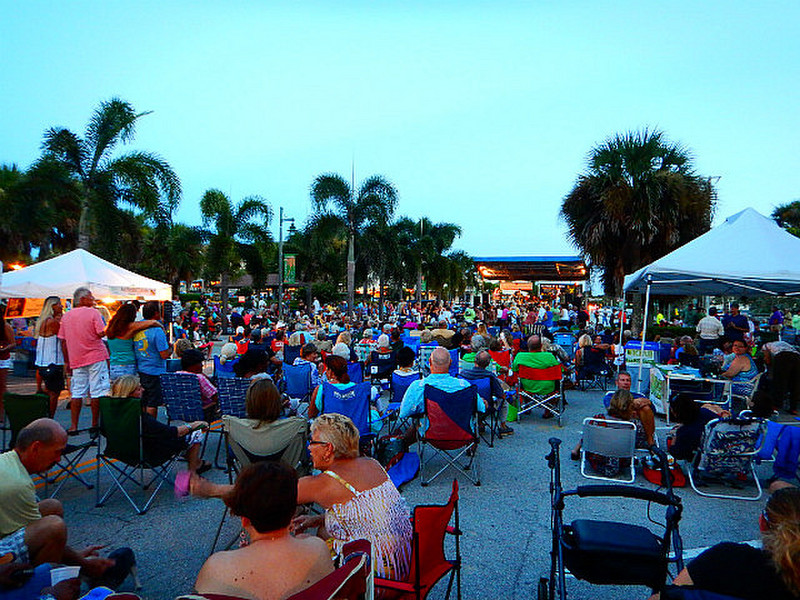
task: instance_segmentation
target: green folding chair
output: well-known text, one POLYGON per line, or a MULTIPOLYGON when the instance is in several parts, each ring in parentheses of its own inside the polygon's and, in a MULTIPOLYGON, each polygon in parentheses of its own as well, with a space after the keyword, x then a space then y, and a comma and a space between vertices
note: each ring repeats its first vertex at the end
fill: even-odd
POLYGON ((143 444, 141 418, 141 401, 137 398, 120 398, 102 397, 98 399, 100 411, 100 433, 101 441, 98 445, 97 494, 96 506, 103 506, 116 491, 120 491, 139 515, 144 514, 148 510, 159 491, 165 483, 171 486, 175 483, 171 476, 172 468, 181 451, 170 454, 152 454, 146 452, 143 444), (138 504, 125 487, 126 482, 146 492, 155 483, 155 487, 142 505, 138 504), (101 498, 100 475, 101 467, 107 471, 113 483, 101 498), (151 476, 146 479, 144 471, 150 471, 151 476))
MULTIPOLYGON (((70 478, 75 479, 88 489, 95 487, 83 475, 79 470, 82 462, 89 449, 97 445, 96 438, 90 437, 88 441, 78 444, 68 443, 62 454, 62 458, 49 472, 40 474, 45 483, 45 496, 55 497, 70 478), (48 492, 50 484, 56 484, 52 492, 48 492)), ((49 417, 49 397, 45 394, 26 394, 5 393, 4 398, 5 408, 10 427, 11 435, 9 448, 13 448, 19 433, 22 429, 37 419, 49 417)))

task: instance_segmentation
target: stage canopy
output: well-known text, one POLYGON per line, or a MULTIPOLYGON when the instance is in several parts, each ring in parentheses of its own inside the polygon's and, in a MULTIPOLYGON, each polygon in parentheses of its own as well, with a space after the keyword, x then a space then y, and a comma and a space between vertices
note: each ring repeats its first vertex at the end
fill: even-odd
POLYGON ((727 218, 724 222, 651 264, 625 277, 624 292, 645 292, 651 286, 650 294, 671 295, 728 295, 732 296, 777 295, 800 295, 800 240, 773 222, 750 207, 727 218))
POLYGON ((531 281, 575 281, 588 279, 588 274, 584 260, 579 256, 512 256, 510 257, 474 257, 473 261, 478 271, 484 279, 512 281, 520 280, 531 281))
POLYGON ((75 290, 82 286, 88 287, 97 299, 111 298, 117 300, 133 299, 166 301, 172 298, 171 286, 139 275, 98 257, 82 249, 77 249, 70 252, 16 271, 4 273, 0 285, 0 298, 45 298, 50 296, 71 299, 75 290))

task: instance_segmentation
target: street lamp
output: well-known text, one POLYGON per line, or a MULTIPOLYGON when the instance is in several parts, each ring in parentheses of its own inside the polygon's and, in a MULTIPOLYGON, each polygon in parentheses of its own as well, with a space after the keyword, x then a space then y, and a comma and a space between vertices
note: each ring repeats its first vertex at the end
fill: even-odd
POLYGON ((279 214, 279 252, 278 263, 279 288, 278 311, 279 320, 283 318, 283 294, 284 272, 283 247, 283 235, 282 228, 284 222, 290 223, 294 223, 295 219, 293 218, 283 218, 284 211, 283 207, 280 207, 279 214))

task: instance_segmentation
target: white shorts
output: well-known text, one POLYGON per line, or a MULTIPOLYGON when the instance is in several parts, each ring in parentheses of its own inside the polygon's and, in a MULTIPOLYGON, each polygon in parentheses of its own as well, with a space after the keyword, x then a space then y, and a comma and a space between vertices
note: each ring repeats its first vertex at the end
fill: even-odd
POLYGON ((0 369, 11 369, 13 368, 13 364, 12 359, 8 359, 0 360, 0 369))
POLYGON ((89 365, 73 369, 71 381, 71 396, 78 399, 87 397, 98 398, 102 396, 109 396, 111 392, 110 387, 109 369, 106 361, 100 361, 89 365))

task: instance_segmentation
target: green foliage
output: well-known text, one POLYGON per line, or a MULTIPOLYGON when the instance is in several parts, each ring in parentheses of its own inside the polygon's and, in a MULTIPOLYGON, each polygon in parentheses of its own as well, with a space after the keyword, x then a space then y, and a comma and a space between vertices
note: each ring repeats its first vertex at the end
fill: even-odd
POLYGON ((800 237, 800 200, 796 200, 792 202, 777 206, 773 211, 771 216, 777 223, 795 236, 800 237))
POLYGON ((342 295, 336 285, 328 282, 320 282, 312 284, 312 297, 317 297, 322 304, 341 301, 342 295))
POLYGON ((690 152, 678 145, 668 142, 662 132, 645 130, 616 135, 593 149, 589 158, 587 171, 579 176, 574 186, 562 203, 561 215, 567 224, 569 237, 593 267, 600 270, 607 295, 620 296, 624 276, 653 261, 710 229, 717 195, 708 179, 694 173, 690 152))

